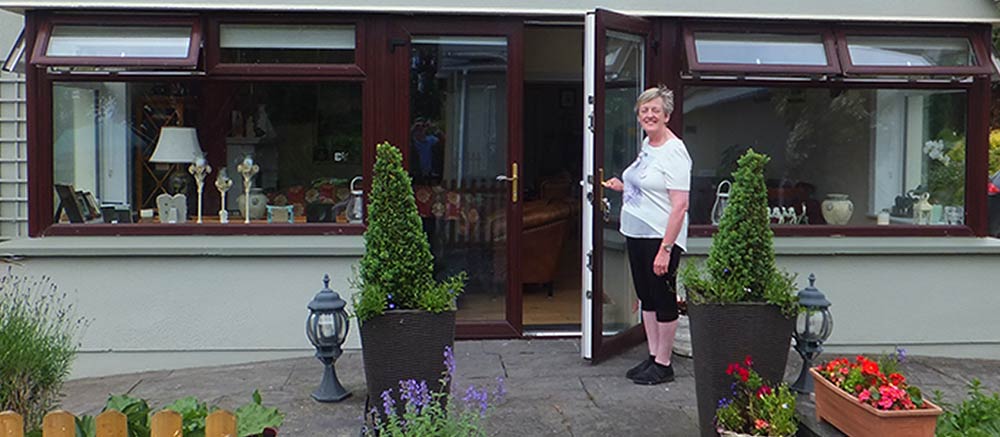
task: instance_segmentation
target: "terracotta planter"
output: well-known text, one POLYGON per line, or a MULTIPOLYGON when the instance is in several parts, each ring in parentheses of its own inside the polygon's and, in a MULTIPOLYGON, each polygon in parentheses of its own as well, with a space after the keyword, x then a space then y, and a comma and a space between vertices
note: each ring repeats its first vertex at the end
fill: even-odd
POLYGON ((862 402, 839 388, 825 378, 814 369, 810 369, 815 385, 815 403, 817 420, 824 420, 849 436, 856 437, 875 436, 882 437, 934 437, 937 418, 942 412, 941 408, 925 399, 924 408, 913 410, 883 411, 862 402))

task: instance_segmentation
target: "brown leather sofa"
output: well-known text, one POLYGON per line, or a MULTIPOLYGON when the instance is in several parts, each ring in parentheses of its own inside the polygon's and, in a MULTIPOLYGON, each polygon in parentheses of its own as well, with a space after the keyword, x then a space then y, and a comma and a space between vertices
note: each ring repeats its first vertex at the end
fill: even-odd
MULTIPOLYGON (((520 256, 521 275, 523 284, 539 284, 546 288, 547 292, 551 297, 554 290, 553 283, 558 272, 563 247, 578 217, 579 206, 576 199, 569 195, 569 182, 560 180, 541 184, 541 199, 526 201, 522 208, 522 228, 520 256)), ((497 241, 506 240, 504 231, 497 228, 505 228, 504 220, 498 220, 493 223, 497 241)), ((497 244, 497 250, 505 250, 506 244, 497 244)), ((505 266, 496 265, 498 272, 505 271, 505 266)), ((504 260, 504 256, 497 256, 495 260, 504 260)))

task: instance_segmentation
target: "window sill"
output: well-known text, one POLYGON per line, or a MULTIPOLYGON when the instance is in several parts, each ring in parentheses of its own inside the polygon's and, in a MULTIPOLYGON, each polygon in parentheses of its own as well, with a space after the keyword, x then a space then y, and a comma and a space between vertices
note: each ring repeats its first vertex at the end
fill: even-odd
POLYGON ((279 257, 302 257, 323 256, 360 257, 364 251, 363 237, 359 235, 322 236, 316 235, 271 235, 249 236, 244 235, 212 236, 199 235, 162 236, 60 236, 11 240, 0 244, 0 256, 16 258, 23 257, 83 257, 188 256, 279 257))
MULTIPOLYGON (((993 255, 1000 254, 1000 239, 987 237, 983 238, 973 237, 928 237, 913 236, 909 237, 876 238, 864 237, 775 237, 774 242, 775 255, 948 255, 993 255)), ((707 255, 712 242, 712 238, 702 237, 690 237, 688 243, 688 254, 699 256, 707 255)))
POLYGON ((189 222, 184 224, 165 224, 153 223, 119 224, 96 223, 90 224, 55 224, 43 231, 43 236, 190 236, 209 236, 286 235, 290 236, 295 235, 327 236, 336 235, 362 235, 365 229, 363 225, 324 223, 275 224, 231 222, 226 224, 216 223, 206 223, 200 224, 189 222))

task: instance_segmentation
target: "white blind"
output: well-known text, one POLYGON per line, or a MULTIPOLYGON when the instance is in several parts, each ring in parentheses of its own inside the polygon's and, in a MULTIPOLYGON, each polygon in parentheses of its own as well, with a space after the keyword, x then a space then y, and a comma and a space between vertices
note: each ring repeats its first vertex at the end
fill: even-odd
POLYGON ((267 24, 220 24, 220 46, 224 48, 247 49, 275 49, 286 48, 309 49, 338 49, 353 50, 355 46, 355 25, 289 25, 267 24))

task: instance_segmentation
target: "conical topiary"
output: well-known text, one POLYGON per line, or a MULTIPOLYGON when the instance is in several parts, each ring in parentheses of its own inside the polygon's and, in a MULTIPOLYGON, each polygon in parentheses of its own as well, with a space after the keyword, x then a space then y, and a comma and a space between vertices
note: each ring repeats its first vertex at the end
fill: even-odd
POLYGON ((681 280, 694 303, 768 302, 779 305, 789 316, 797 311, 797 299, 793 293, 794 285, 793 278, 777 270, 773 246, 773 232, 770 227, 766 186, 764 179, 764 168, 769 160, 767 156, 750 149, 738 160, 738 169, 733 174, 734 181, 729 201, 712 242, 707 261, 707 275, 703 276, 698 266, 690 262, 681 273, 681 280))
POLYGON ((359 288, 361 293, 355 296, 354 310, 360 322, 382 314, 386 309, 421 309, 437 313, 455 309, 455 299, 464 287, 465 273, 459 274, 439 284, 433 277, 433 256, 417 210, 411 180, 402 165, 402 156, 399 150, 385 141, 376 146, 376 160, 367 211, 368 215, 368 227, 364 234, 365 252, 361 259, 359 288))

